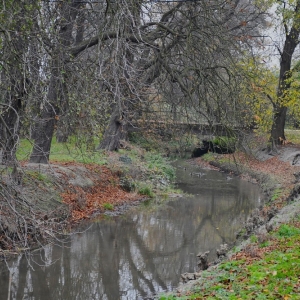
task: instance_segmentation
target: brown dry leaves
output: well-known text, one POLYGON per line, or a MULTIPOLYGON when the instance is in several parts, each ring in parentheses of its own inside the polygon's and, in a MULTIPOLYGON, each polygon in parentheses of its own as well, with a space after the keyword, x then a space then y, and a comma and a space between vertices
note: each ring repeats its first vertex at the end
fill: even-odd
MULTIPOLYGON (((253 157, 248 155, 244 153, 236 153, 231 155, 234 159, 236 161, 247 168, 257 173, 267 174, 276 179, 280 183, 282 190, 281 194, 276 201, 275 205, 280 209, 286 203, 286 199, 293 187, 295 182, 295 178, 294 173, 300 170, 300 168, 292 165, 288 162, 281 161, 277 155, 267 160, 263 161, 258 160, 253 157)), ((243 177, 243 175, 240 176, 243 177)))
MULTIPOLYGON (((95 184, 93 187, 86 189, 76 186, 69 185, 69 187, 67 191, 61 194, 64 203, 69 205, 71 213, 71 222, 77 222, 83 219, 90 218, 94 213, 104 211, 103 204, 111 204, 114 206, 132 201, 136 201, 142 197, 135 193, 129 193, 121 189, 119 185, 119 177, 106 167, 92 164, 84 165, 88 170, 91 178, 95 184)), ((76 163, 71 163, 73 167, 76 163)))
MULTIPOLYGON (((258 160, 252 155, 248 155, 245 153, 237 152, 232 154, 220 155, 215 156, 216 160, 222 160, 222 158, 226 158, 230 163, 235 164, 242 170, 241 178, 248 180, 252 182, 257 182, 248 173, 249 170, 255 173, 265 174, 269 175, 277 180, 281 185, 283 191, 280 197, 276 202, 278 207, 281 207, 286 198, 293 187, 295 181, 294 172, 300 171, 300 167, 294 166, 290 164, 292 163, 281 161, 277 155, 273 157, 264 161, 258 160)), ((203 167, 207 166, 208 162, 204 162, 201 158, 196 159, 197 164, 203 167)))
POLYGON ((253 170, 274 176, 279 178, 283 184, 291 184, 294 179, 295 179, 293 175, 295 168, 288 162, 283 162, 276 156, 264 161, 257 160, 252 156, 240 152, 231 155, 232 160, 235 160, 253 170))

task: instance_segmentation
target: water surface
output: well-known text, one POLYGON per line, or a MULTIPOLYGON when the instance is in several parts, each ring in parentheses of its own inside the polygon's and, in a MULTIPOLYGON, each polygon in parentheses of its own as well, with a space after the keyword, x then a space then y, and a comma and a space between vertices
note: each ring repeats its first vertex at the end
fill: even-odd
POLYGON ((235 234, 239 227, 254 208, 261 204, 261 195, 257 186, 237 178, 229 178, 224 174, 208 170, 202 170, 192 167, 183 168, 181 165, 178 169, 178 187, 192 195, 178 198, 166 202, 162 205, 151 204, 140 207, 123 216, 100 221, 93 224, 90 229, 80 234, 73 235, 67 243, 45 247, 42 251, 30 258, 23 255, 5 265, 0 265, 0 300, 15 299, 53 299, 58 300, 89 299, 126 300, 143 299, 158 292, 170 290, 178 286, 181 273, 197 271, 197 253, 210 250, 212 259, 215 255, 215 249, 225 242, 230 244, 234 242, 235 234))

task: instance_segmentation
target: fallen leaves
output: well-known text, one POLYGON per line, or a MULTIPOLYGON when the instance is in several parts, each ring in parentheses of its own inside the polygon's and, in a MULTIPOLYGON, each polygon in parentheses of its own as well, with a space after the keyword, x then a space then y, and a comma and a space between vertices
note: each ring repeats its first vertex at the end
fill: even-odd
MULTIPOLYGON (((88 219, 96 213, 104 211, 104 204, 110 204, 115 206, 137 200, 142 197, 137 194, 124 191, 119 185, 119 177, 106 167, 92 164, 84 165, 89 171, 89 175, 95 184, 93 187, 85 189, 81 188, 81 187, 69 185, 68 189, 62 194, 63 202, 69 205, 71 214, 71 222, 77 222, 84 219, 88 219)), ((70 162, 66 165, 70 166, 70 162)))
MULTIPOLYGON (((230 260, 220 265, 218 271, 211 270, 210 276, 213 275, 211 281, 203 280, 197 283, 197 292, 187 299, 194 299, 200 296, 200 299, 259 299, 299 299, 300 289, 300 281, 299 277, 300 271, 300 241, 299 234, 295 234, 296 230, 292 230, 290 225, 287 232, 277 232, 277 235, 269 235, 267 240, 262 240, 247 246, 241 251, 233 255, 230 260)), ((256 178, 264 178, 264 174, 268 175, 280 184, 280 189, 273 197, 272 204, 279 208, 286 204, 286 200, 295 182, 294 172, 300 172, 300 168, 282 160, 275 156, 263 161, 258 160, 253 156, 242 153, 235 153, 231 155, 219 155, 214 158, 225 166, 231 165, 233 170, 237 169, 243 173, 242 177, 252 182, 254 181, 253 175, 260 175, 256 178)), ((199 158, 195 161, 204 168, 209 163, 199 158)), ((300 223, 299 218, 292 222, 292 227, 300 228, 300 223)), ((264 216, 268 215, 270 207, 265 207, 261 212, 264 216)))
MULTIPOLYGON (((261 174, 265 174, 271 177, 276 179, 276 181, 280 183, 281 188, 281 192, 278 196, 276 200, 276 207, 280 209, 283 207, 290 192, 294 185, 295 179, 294 174, 300 171, 300 167, 292 165, 290 162, 282 161, 279 156, 274 156, 268 159, 262 161, 249 154, 241 152, 236 152, 232 154, 216 155, 214 159, 222 164, 228 164, 236 167, 241 173, 240 177, 253 183, 257 183, 257 180, 252 176, 255 172, 256 175, 261 174)), ((196 161, 197 164, 203 167, 209 167, 211 166, 209 162, 205 162, 202 158, 197 158, 196 161)), ((299 149, 296 147, 295 151, 299 149)))

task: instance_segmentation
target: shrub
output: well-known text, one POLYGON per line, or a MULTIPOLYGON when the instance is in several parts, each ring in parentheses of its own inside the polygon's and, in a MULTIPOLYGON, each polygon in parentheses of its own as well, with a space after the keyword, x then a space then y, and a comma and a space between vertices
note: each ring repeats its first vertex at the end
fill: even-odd
POLYGON ((140 187, 138 191, 139 193, 139 194, 147 196, 151 198, 155 197, 154 196, 154 194, 152 190, 149 186, 142 186, 144 187, 140 187))
POLYGON ((168 164, 166 158, 162 157, 161 155, 157 153, 150 152, 146 154, 145 158, 147 162, 149 170, 153 170, 164 177, 165 177, 169 180, 173 180, 175 177, 175 168, 168 164))
POLYGON ((295 236, 300 234, 300 229, 286 224, 284 224, 280 226, 277 233, 280 237, 290 237, 295 236))
POLYGON ((213 142, 214 145, 219 146, 222 150, 223 148, 225 153, 225 149, 228 153, 232 153, 235 152, 236 143, 236 139, 235 137, 231 137, 221 136, 223 137, 218 137, 214 138, 212 142, 213 142))
POLYGON ((103 206, 104 209, 109 210, 114 210, 114 205, 110 203, 104 203, 103 206))

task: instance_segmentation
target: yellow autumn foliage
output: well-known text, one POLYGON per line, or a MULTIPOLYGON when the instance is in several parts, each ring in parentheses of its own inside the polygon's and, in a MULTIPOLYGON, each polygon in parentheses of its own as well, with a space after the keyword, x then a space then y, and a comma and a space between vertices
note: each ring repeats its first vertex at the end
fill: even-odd
POLYGON ((245 78, 242 84, 242 90, 243 100, 247 108, 247 118, 251 120, 252 124, 259 128, 260 131, 269 131, 271 127, 272 121, 273 111, 273 107, 272 102, 276 102, 276 91, 277 77, 274 71, 269 70, 263 63, 259 63, 251 58, 246 58, 241 62, 240 67, 245 75, 246 74, 245 78))

